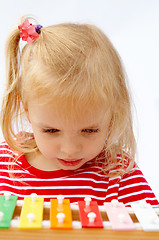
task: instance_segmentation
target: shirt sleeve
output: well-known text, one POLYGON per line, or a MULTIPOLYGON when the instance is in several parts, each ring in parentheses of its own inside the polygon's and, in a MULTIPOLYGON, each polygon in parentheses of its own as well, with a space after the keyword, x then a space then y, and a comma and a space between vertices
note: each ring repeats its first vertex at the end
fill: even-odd
POLYGON ((159 205, 159 203, 156 197, 148 183, 145 178, 139 167, 136 166, 136 167, 132 169, 129 173, 124 174, 120 181, 118 195, 118 200, 122 202, 127 206, 131 204, 133 202, 141 200, 146 200, 146 202, 151 204, 154 207, 158 207, 159 205))

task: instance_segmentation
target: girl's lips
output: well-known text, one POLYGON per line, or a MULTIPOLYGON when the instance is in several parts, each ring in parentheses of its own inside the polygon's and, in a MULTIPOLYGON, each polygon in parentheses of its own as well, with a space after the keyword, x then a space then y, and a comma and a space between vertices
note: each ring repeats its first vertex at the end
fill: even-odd
POLYGON ((67 166, 75 166, 79 164, 82 160, 83 159, 70 159, 72 160, 68 159, 59 159, 58 157, 58 160, 62 165, 67 166))

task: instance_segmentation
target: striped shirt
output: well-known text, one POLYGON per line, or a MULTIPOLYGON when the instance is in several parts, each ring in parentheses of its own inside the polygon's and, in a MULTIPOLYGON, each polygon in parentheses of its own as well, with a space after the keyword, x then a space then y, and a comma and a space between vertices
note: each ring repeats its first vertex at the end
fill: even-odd
MULTIPOLYGON (((158 206, 158 202, 155 196, 140 170, 136 164, 132 170, 121 177, 121 176, 112 178, 108 177, 101 169, 100 164, 96 165, 94 161, 89 161, 80 168, 76 170, 66 170, 46 171, 40 170, 30 165, 23 154, 17 158, 18 154, 9 147, 5 141, 0 144, 0 194, 2 194, 6 191, 8 191, 12 194, 18 196, 18 199, 22 199, 32 193, 36 193, 39 196, 44 197, 45 201, 50 201, 51 198, 55 198, 61 193, 65 198, 69 198, 71 203, 75 203, 79 200, 83 200, 87 196, 97 201, 100 206, 105 202, 111 201, 113 199, 117 199, 122 202, 127 206, 131 204, 132 202, 144 199, 156 208, 158 206)), ((100 159, 102 165, 105 160, 103 158, 103 163, 100 159)))

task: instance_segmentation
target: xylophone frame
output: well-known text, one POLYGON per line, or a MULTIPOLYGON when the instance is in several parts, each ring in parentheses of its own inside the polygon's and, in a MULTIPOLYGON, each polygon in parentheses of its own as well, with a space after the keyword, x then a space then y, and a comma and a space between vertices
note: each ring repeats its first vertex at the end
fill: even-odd
MULTIPOLYGON (((50 229, 46 227, 42 227, 41 229, 35 230, 22 230, 17 227, 14 227, 12 223, 9 229, 0 229, 0 239, 11 240, 11 239, 22 240, 48 240, 52 239, 65 240, 73 240, 71 239, 80 240, 86 240, 84 239, 93 240, 122 240, 126 239, 131 240, 159 240, 159 232, 146 232, 141 229, 140 226, 136 230, 132 231, 115 231, 110 228, 112 227, 108 225, 106 228, 102 229, 74 229, 70 230, 50 229)), ((14 214, 12 219, 13 223, 20 215, 22 207, 22 202, 19 201, 15 208, 14 214)), ((50 211, 50 204, 44 204, 43 220, 48 222, 50 211)), ((79 221, 79 213, 77 208, 71 207, 73 221, 79 221)), ((98 206, 101 213, 103 221, 109 222, 106 212, 101 208, 104 206, 98 206)), ((131 208, 128 209, 129 213, 134 223, 138 224, 138 221, 136 217, 131 208)), ((157 212, 158 217, 159 216, 159 212, 157 212)))

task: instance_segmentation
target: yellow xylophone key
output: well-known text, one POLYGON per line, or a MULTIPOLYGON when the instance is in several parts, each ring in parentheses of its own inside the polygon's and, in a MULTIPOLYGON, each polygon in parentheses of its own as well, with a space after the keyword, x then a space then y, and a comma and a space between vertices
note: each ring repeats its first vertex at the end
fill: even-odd
POLYGON ((68 199, 63 199, 63 202, 60 204, 59 204, 57 199, 51 199, 50 217, 50 228, 55 229, 72 229, 72 215, 70 207, 70 200, 68 199))
POLYGON ((19 228, 22 229, 40 229, 42 226, 43 210, 43 206, 44 198, 40 197, 26 197, 24 200, 24 205, 23 205, 20 217, 20 221, 19 228))

